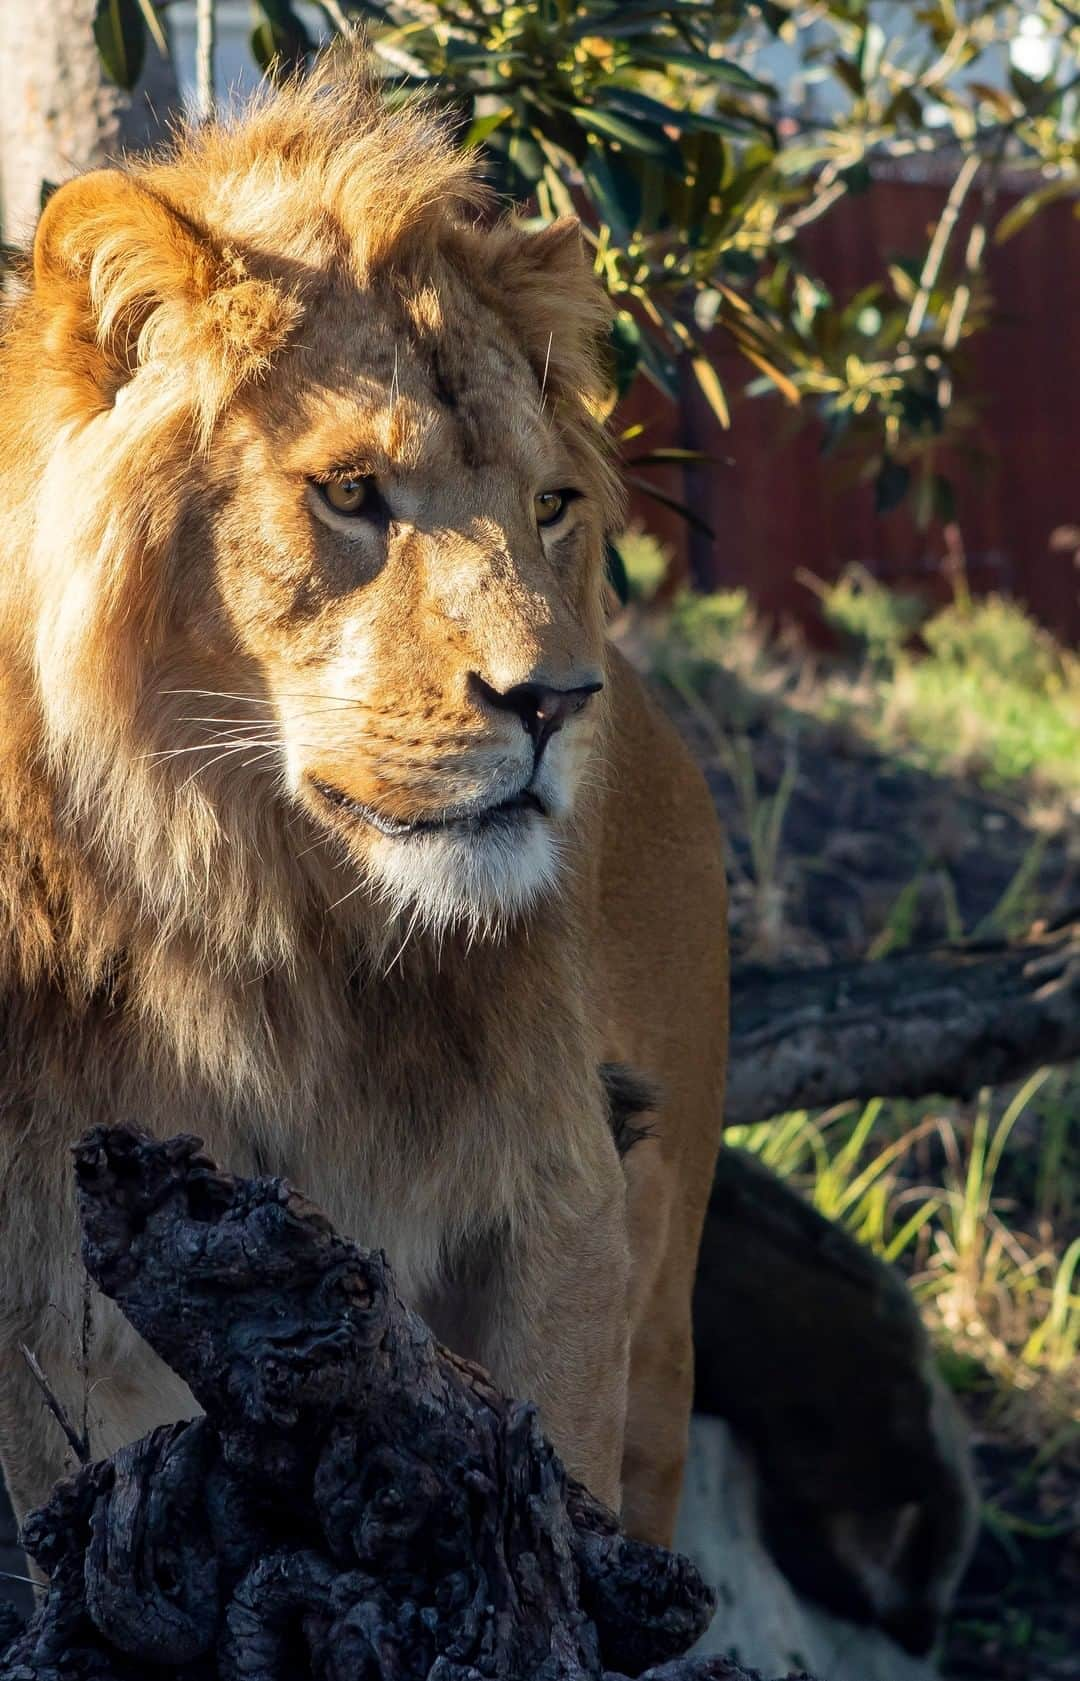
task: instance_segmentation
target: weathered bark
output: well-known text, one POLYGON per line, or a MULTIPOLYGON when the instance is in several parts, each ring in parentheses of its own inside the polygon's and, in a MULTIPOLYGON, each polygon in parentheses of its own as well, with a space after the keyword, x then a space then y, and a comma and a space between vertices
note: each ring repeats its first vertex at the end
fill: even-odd
POLYGON ((323 1217, 279 1179, 247 1181, 222 1174, 189 1137, 162 1143, 122 1130, 96 1129, 75 1151, 86 1264, 94 1279, 190 1386, 207 1416, 161 1429, 62 1484, 24 1527, 24 1540, 52 1581, 46 1601, 0 1663, 2 1681, 485 1681, 575 1681, 646 1673, 655 1681, 733 1681, 742 1673, 722 1658, 680 1659, 709 1620, 713 1596, 686 1559, 624 1538, 611 1515, 568 1478, 539 1428, 535 1409, 498 1394, 483 1372, 443 1350, 396 1295, 385 1257, 344 1242, 323 1217))
POLYGON ((149 40, 142 79, 130 96, 107 81, 92 34, 95 0, 4 0, 0 4, 0 213, 5 241, 19 246, 27 243, 36 221, 42 181, 59 183, 80 170, 104 165, 122 149, 141 149, 161 137, 179 102, 174 68, 149 40))
POLYGON ((882 1095, 916 1097, 932 1093, 967 1098, 983 1086, 1014 1081, 1039 1066, 1080 1057, 1080 922, 1072 921, 1025 943, 981 942, 900 953, 873 963, 841 964, 809 969, 745 968, 733 975, 731 1052, 726 1111, 728 1124, 747 1124, 790 1110, 882 1095))

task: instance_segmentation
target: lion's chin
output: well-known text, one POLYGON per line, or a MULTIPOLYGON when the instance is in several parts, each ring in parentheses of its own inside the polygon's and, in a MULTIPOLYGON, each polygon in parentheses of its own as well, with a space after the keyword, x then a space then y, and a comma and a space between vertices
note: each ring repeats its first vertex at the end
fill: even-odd
POLYGON ((431 932, 440 933, 461 927, 474 937, 497 937, 557 888, 560 871, 560 846, 549 820, 532 812, 521 812, 513 823, 493 824, 476 831, 452 829, 410 834, 401 838, 372 835, 366 848, 366 865, 373 887, 394 911, 431 932))

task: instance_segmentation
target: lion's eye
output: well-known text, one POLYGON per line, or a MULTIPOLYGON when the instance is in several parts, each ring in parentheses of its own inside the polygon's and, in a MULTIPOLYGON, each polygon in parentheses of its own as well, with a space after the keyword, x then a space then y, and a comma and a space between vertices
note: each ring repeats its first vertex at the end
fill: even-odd
POLYGON ((549 491, 538 494, 534 499, 534 507, 536 519, 539 526, 551 526, 560 519, 571 499, 570 493, 565 491, 549 491))
POLYGON ((340 515, 348 517, 357 517, 372 509, 377 495, 373 479, 368 476, 350 476, 342 478, 329 480, 318 485, 319 493, 330 508, 340 515))

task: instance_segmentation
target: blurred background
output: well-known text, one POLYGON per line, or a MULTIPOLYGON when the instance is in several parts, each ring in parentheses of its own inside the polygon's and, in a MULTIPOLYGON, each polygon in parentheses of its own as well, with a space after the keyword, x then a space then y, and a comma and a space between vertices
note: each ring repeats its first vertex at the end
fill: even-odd
MULTIPOLYGON (((735 981, 768 966, 820 974, 947 946, 970 955, 1054 940, 1053 985, 1076 1017, 1080 968, 1080 337, 1072 288, 1080 276, 1080 8, 1054 0, 566 0, 292 4, 284 0, 4 0, 0 8, 0 213, 10 286, 43 197, 69 173, 158 140, 184 111, 194 120, 305 64, 321 41, 362 24, 391 101, 423 89, 451 110, 504 204, 537 223, 574 212, 612 304, 609 413, 631 491, 626 524, 609 545, 614 631, 693 744, 729 831, 735 981)), ((1080 1074, 1059 1046, 1046 1066, 1030 1054, 1014 1070, 986 1044, 993 1080, 956 1099, 927 1088, 731 1122, 728 1144, 751 1152, 906 1277, 975 1435, 984 1513, 982 1536, 946 1633, 945 1675, 1053 1681, 1080 1673, 1080 1074)))

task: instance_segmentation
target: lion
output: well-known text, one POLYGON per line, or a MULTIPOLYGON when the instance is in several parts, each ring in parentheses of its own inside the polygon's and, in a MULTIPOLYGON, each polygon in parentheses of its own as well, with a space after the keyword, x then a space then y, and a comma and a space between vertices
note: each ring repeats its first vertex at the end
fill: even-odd
POLYGON ((0 1133, 0 1455, 17 1511, 40 1503, 63 1466, 64 1445, 19 1356, 30 1346, 75 1419, 87 1408, 95 1454, 196 1409, 192 1397, 100 1297, 85 1307, 67 1155, 71 1142, 98 1121, 197 1134, 232 1171, 288 1175, 358 1242, 386 1248, 403 1294, 444 1340, 536 1406, 567 1467, 645 1540, 671 1540, 693 1395, 690 1290, 722 1118, 727 1002, 725 879, 719 830, 702 775, 605 633, 604 543, 619 516, 619 479, 601 419, 607 305, 572 219, 533 232, 495 215, 472 161, 428 106, 385 108, 362 66, 337 64, 138 160, 71 179, 48 201, 2 342, 0 453, 6 551, 0 590, 0 990, 5 1048, 0 1133), (632 1066, 661 1096, 624 1162, 613 1138, 601 1069, 632 1066))

